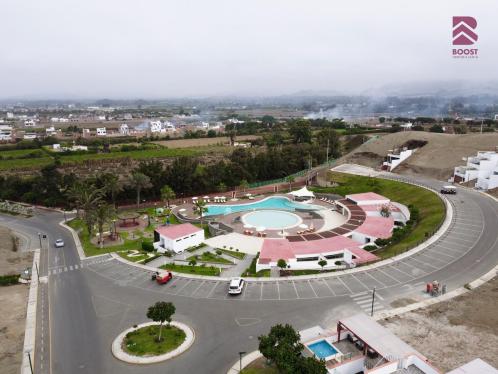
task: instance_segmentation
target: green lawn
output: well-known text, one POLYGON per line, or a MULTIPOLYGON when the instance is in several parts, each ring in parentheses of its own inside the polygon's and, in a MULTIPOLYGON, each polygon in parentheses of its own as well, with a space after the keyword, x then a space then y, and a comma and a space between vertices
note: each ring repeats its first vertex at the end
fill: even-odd
POLYGON ((161 338, 161 342, 157 342, 156 340, 159 335, 159 325, 154 325, 152 326, 143 327, 127 334, 123 342, 122 346, 125 351, 133 355, 139 356, 160 355, 171 351, 180 346, 185 340, 186 335, 185 335, 184 331, 172 326, 163 326, 161 338))
POLYGON ((216 250, 220 250, 227 255, 240 260, 244 259, 246 255, 246 253, 223 249, 224 248, 216 248, 216 250))
POLYGON ((0 170, 6 170, 22 168, 41 168, 50 164, 53 162, 53 159, 49 157, 44 157, 40 158, 16 159, 0 160, 0 170))
POLYGON ((445 205, 438 195, 423 188, 408 184, 384 179, 352 175, 333 172, 329 172, 329 179, 339 185, 335 187, 319 188, 313 188, 314 192, 332 193, 344 196, 348 194, 367 192, 376 192, 404 205, 412 205, 419 210, 420 218, 418 222, 413 228, 411 232, 399 242, 395 244, 387 246, 381 250, 375 253, 383 258, 388 258, 408 250, 427 239, 427 235, 432 235, 443 222, 446 214, 445 205))
POLYGON ((232 264, 234 263, 224 258, 213 253, 207 251, 199 255, 193 255, 187 258, 188 261, 194 259, 199 262, 208 262, 213 263, 228 264, 232 264))
POLYGON ((121 257, 129 261, 134 262, 139 262, 149 258, 148 253, 149 252, 140 251, 139 254, 135 255, 135 252, 124 251, 120 251, 116 253, 121 257))
POLYGON ((242 370, 241 374, 279 374, 279 372, 277 368, 271 367, 267 367, 263 368, 246 368, 242 370))
POLYGON ((86 256, 93 256, 112 252, 134 250, 141 250, 141 244, 142 240, 140 237, 136 239, 127 239, 127 235, 123 235, 124 240, 123 244, 102 248, 102 249, 90 242, 90 237, 87 230, 85 225, 81 219, 74 219, 67 222, 67 225, 79 232, 79 237, 84 251, 86 256))
POLYGON ((263 270, 256 272, 256 264, 257 260, 259 257, 259 251, 258 253, 253 259, 250 265, 241 275, 241 276, 246 277, 270 277, 271 273, 269 269, 263 270))
POLYGON ((196 266, 184 265, 168 264, 163 265, 159 268, 163 269, 181 273, 193 274, 211 276, 219 276, 220 272, 219 268, 214 267, 210 266, 196 266))

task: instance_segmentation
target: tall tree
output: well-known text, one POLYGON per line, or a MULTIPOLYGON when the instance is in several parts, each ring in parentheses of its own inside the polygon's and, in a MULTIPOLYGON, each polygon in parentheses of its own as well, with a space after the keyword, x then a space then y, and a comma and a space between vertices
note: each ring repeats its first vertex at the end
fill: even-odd
POLYGON ((94 212, 96 222, 99 235, 99 244, 100 248, 103 248, 103 238, 104 226, 108 223, 115 217, 116 213, 114 206, 106 203, 102 203, 97 206, 94 212))
POLYGON ((242 189, 244 193, 249 186, 249 184, 247 180, 246 179, 242 179, 244 180, 241 180, 240 185, 239 185, 241 189, 242 189))
POLYGON ((167 202, 167 206, 169 209, 170 205, 170 200, 175 199, 176 197, 176 195, 173 189, 169 186, 168 185, 164 185, 161 189, 161 198, 162 200, 167 202))
POLYGON ((151 187, 150 178, 144 174, 139 172, 133 172, 129 181, 131 186, 136 190, 137 208, 140 206, 140 200, 141 192, 144 188, 148 188, 151 187))
POLYGON ((292 175, 290 175, 285 178, 285 179, 288 184, 289 182, 289 193, 292 189, 292 184, 295 180, 295 177, 292 175))
POLYGON ((123 185, 120 180, 118 175, 107 173, 102 178, 102 180, 104 184, 104 188, 109 195, 110 195, 113 205, 116 206, 116 195, 123 190, 123 185))
POLYGON ((160 326, 158 339, 159 343, 161 341, 162 327, 164 322, 167 321, 169 326, 171 319, 172 315, 175 313, 176 309, 174 305, 170 302, 157 302, 148 308, 147 314, 147 318, 151 319, 155 322, 159 322, 160 326))
POLYGON ((200 219, 201 227, 203 226, 203 214, 208 210, 206 206, 206 202, 202 199, 197 199, 194 203, 194 210, 196 214, 198 214, 200 219))
POLYGON ((95 222, 95 216, 94 211, 103 200, 105 190, 96 188, 93 184, 85 182, 77 182, 68 192, 69 197, 74 201, 77 211, 81 210, 85 211, 83 217, 89 234, 92 234, 93 225, 95 222))

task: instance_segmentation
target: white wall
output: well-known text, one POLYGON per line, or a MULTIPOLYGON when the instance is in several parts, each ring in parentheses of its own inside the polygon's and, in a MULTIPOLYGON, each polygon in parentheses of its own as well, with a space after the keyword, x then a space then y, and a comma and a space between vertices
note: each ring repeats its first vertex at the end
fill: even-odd
POLYGON ((159 253, 163 253, 167 250, 171 250, 177 253, 182 252, 188 248, 194 246, 201 244, 204 240, 204 231, 202 230, 192 234, 188 235, 182 238, 179 241, 170 239, 161 235, 160 236, 160 241, 155 243, 154 244, 159 253))
POLYGON ((360 372, 364 371, 363 370, 364 356, 359 356, 361 357, 354 358, 350 361, 347 361, 343 364, 335 368, 328 369, 329 374, 352 374, 360 372))
POLYGON ((420 369, 426 374, 439 374, 440 372, 435 368, 416 355, 412 355, 405 360, 405 364, 404 366, 405 368, 413 364, 414 365, 420 369))
POLYGON ((396 360, 395 362, 391 362, 386 364, 379 367, 377 367, 371 370, 366 370, 365 373, 372 374, 389 374, 395 372, 397 369, 398 363, 396 360))

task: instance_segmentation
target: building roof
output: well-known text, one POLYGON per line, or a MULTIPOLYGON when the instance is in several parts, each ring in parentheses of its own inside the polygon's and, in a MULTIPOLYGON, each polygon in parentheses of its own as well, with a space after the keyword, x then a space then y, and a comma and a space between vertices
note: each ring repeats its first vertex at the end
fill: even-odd
POLYGON ((389 238, 392 234, 392 230, 394 226, 394 219, 391 217, 381 217, 367 216, 362 224, 355 231, 362 234, 372 237, 377 238, 389 238))
POLYGON ((493 367, 481 359, 477 358, 472 361, 457 368, 447 373, 448 374, 473 374, 477 373, 482 374, 498 374, 498 370, 493 367))
POLYGON ((260 252, 259 263, 265 263, 275 262, 281 259, 287 260, 296 258, 297 256, 326 254, 348 250, 354 254, 356 258, 355 262, 359 263, 372 261, 378 259, 378 257, 360 248, 361 244, 344 236, 339 235, 329 238, 307 241, 290 242, 286 239, 265 239, 260 252))
POLYGON ((372 204, 376 203, 379 201, 385 201, 387 202, 391 201, 387 198, 381 195, 374 192, 368 192, 364 193, 360 193, 356 194, 346 195, 346 198, 353 201, 357 203, 361 203, 366 204, 364 203, 372 202, 372 204))
POLYGON ((185 223, 183 224, 164 226, 157 227, 155 230, 157 232, 162 236, 166 237, 170 239, 176 239, 184 237, 191 234, 204 230, 200 228, 189 223, 185 223))
POLYGON ((356 336, 379 354, 385 358, 393 358, 398 359, 406 357, 413 354, 416 354, 422 357, 417 351, 392 333, 370 317, 363 313, 360 313, 338 321, 356 336))

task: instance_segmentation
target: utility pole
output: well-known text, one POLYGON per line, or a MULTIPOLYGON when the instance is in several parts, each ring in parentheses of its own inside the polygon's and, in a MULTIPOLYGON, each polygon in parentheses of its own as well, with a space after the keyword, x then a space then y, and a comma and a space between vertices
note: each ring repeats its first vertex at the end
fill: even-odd
POLYGON ((483 118, 481 121, 480 134, 482 134, 483 130, 483 120, 484 122, 483 118))
POLYGON ((376 291, 376 287, 374 287, 373 290, 372 297, 371 312, 371 316, 373 316, 374 310, 375 295, 376 291))
POLYGON ((41 234, 42 233, 38 232, 39 241, 40 247, 40 251, 42 249, 42 245, 41 234))

